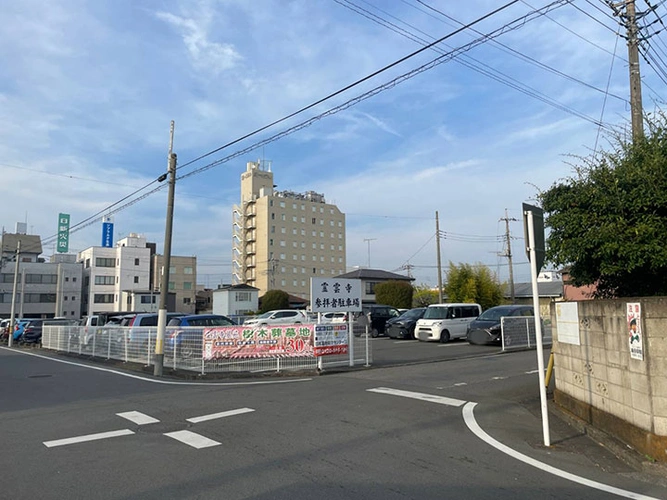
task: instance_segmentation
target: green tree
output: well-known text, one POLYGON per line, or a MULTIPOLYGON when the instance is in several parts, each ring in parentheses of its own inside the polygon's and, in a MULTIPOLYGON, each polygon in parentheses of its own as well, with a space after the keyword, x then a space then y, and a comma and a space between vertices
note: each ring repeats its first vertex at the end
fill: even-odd
POLYGON ((259 314, 278 309, 289 309, 289 296, 286 291, 278 290, 268 290, 260 299, 260 303, 259 314))
POLYGON ((503 302, 503 287, 497 280, 494 274, 485 266, 480 264, 475 266, 462 263, 457 266, 450 261, 449 266, 447 283, 444 287, 444 291, 447 296, 448 302, 459 302, 478 303, 485 309, 498 305, 503 302))
POLYGON ((389 305, 398 308, 403 308, 408 309, 412 307, 413 297, 413 288, 411 284, 405 281, 395 280, 390 280, 376 285, 374 289, 376 301, 379 304, 389 305))
POLYGON ((431 304, 437 303, 439 299, 437 290, 434 290, 426 285, 419 285, 414 287, 413 300, 413 307, 425 307, 431 304))
POLYGON ((667 272, 667 216, 667 121, 664 113, 649 118, 646 136, 633 143, 619 134, 612 135, 609 140, 610 150, 584 157, 576 157, 580 165, 574 165, 574 175, 555 183, 539 196, 550 232, 547 239, 546 258, 557 266, 569 266, 572 283, 579 286, 596 284, 598 297, 667 295, 667 281, 664 277, 667 272))

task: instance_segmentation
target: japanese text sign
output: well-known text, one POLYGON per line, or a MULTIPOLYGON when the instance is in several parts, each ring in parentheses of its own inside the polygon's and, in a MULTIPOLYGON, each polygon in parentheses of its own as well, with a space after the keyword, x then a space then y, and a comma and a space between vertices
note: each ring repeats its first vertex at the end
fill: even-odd
POLYGON ((312 312, 344 311, 349 312, 358 311, 362 311, 361 292, 361 280, 357 279, 315 278, 311 278, 310 294, 311 308, 312 312))
POLYGON ((313 347, 314 324, 295 324, 293 325, 277 325, 256 327, 246 326, 207 328, 203 330, 203 359, 207 360, 220 359, 293 357, 314 357, 313 347))
POLYGON ((62 253, 67 253, 69 249, 69 238, 70 218, 69 214, 60 213, 58 219, 58 227, 57 248, 57 252, 62 253))
POLYGON ((626 313, 629 342, 629 346, 631 358, 639 360, 643 360, 643 343, 642 336, 641 313, 641 303, 626 303, 626 313))

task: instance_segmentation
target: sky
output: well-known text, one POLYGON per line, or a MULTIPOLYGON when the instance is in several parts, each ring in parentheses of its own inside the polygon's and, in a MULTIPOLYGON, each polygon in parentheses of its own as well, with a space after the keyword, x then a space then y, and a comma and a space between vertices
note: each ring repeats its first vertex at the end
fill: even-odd
MULTIPOLYGON (((17 222, 27 222, 28 232, 42 236, 46 258, 53 253, 59 212, 71 214, 70 252, 101 244, 102 215, 112 213, 116 239, 138 232, 163 249, 167 200, 166 183, 154 182, 167 168, 170 121, 175 120, 173 149, 178 158, 172 253, 198 256, 198 283, 210 287, 231 282, 232 207, 240 202, 240 177, 248 161, 269 161, 279 190, 320 192, 346 214, 347 268, 366 267, 413 275, 416 284, 437 286, 436 211, 439 219, 442 264, 487 264, 502 282, 508 278, 504 217, 509 217, 515 282, 531 280, 523 240, 522 203, 537 204, 537 194, 572 174, 572 163, 608 145, 605 130, 630 128, 629 84, 626 41, 612 10, 601 0, 452 1, 438 0, 55 0, 0 1, 4 17, 0 27, 0 170, 1 224, 12 233, 17 222), (440 43, 414 54, 440 38, 440 43)), ((667 4, 644 17, 643 34, 656 34, 643 43, 647 60, 640 58, 644 110, 655 111, 667 93, 659 65, 666 48, 657 18, 667 15, 667 4)), ((638 0, 637 9, 648 10, 646 0, 638 0)))

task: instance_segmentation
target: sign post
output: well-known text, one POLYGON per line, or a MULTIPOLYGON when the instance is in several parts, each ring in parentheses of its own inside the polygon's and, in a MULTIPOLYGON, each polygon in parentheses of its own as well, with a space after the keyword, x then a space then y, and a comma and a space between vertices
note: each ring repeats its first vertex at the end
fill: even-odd
POLYGON ((550 446, 549 424, 545 382, 545 371, 543 353, 542 331, 540 315, 539 292, 537 282, 537 276, 543 265, 545 256, 545 247, 543 213, 541 208, 523 203, 523 210, 524 230, 526 249, 530 264, 536 338, 537 349, 538 372, 544 443, 546 447, 550 446))

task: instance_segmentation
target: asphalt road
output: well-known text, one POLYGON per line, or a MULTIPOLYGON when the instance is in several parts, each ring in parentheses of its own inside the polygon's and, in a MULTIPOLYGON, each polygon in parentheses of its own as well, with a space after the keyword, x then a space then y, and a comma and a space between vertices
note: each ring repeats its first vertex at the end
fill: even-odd
POLYGON ((485 499, 542 498, 667 498, 667 488, 636 472, 563 423, 552 419, 552 447, 543 447, 534 351, 347 372, 305 379, 252 380, 210 384, 161 383, 71 364, 36 357, 37 350, 15 352, 0 348, 0 467, 3 472, 1 498, 198 499, 393 499, 464 498, 485 499), (117 436, 83 442, 79 437, 114 431, 117 436))

